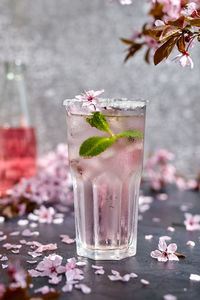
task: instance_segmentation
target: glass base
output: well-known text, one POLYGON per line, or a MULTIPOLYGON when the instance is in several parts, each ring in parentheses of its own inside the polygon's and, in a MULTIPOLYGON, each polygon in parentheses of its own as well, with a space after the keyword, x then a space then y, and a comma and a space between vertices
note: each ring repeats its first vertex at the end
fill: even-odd
POLYGON ((106 249, 104 250, 90 249, 77 246, 77 253, 80 257, 81 256, 95 260, 121 260, 128 257, 135 256, 136 254, 136 246, 135 248, 121 249, 106 249))

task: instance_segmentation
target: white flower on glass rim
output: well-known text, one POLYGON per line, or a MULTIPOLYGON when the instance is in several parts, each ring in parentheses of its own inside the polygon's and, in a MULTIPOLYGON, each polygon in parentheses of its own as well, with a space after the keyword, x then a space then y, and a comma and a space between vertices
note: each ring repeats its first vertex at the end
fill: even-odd
POLYGON ((177 56, 173 58, 173 61, 179 59, 179 61, 182 67, 189 66, 190 66, 192 70, 194 68, 194 64, 190 56, 191 56, 188 52, 184 51, 182 54, 178 54, 177 56))
POLYGON ((91 90, 87 91, 84 93, 80 95, 75 96, 75 99, 79 100, 83 102, 83 106, 88 106, 92 104, 95 105, 97 104, 99 100, 98 96, 102 94, 104 91, 103 89, 98 91, 91 90))
POLYGON ((156 258, 158 261, 165 262, 169 260, 172 261, 172 260, 177 261, 179 261, 179 259, 176 255, 175 253, 177 249, 177 245, 174 243, 172 243, 167 246, 167 245, 164 239, 160 238, 162 239, 159 239, 158 249, 160 250, 151 251, 151 256, 152 258, 156 258))
POLYGON ((186 213, 184 214, 185 218, 184 225, 186 226, 186 230, 190 231, 199 230, 200 230, 200 215, 193 215, 189 213, 186 213))

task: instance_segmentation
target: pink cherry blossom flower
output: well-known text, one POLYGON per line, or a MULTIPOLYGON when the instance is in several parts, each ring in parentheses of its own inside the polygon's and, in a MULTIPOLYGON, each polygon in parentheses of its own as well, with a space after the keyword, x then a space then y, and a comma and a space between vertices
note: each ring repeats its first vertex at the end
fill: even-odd
POLYGON ((55 216, 55 211, 53 207, 46 208, 43 204, 39 209, 35 209, 34 212, 34 213, 37 217, 37 219, 39 222, 40 223, 48 223, 48 224, 52 223, 53 219, 54 214, 55 216))
POLYGON ((185 218, 184 225, 186 226, 186 230, 190 231, 199 230, 200 230, 200 215, 193 215, 189 213, 186 213, 184 214, 185 218))
POLYGON ((92 103, 94 106, 98 103, 99 99, 97 96, 101 95, 104 91, 105 90, 93 91, 95 90, 90 90, 84 93, 85 94, 75 96, 76 99, 81 101, 82 103, 83 101, 83 106, 90 106, 92 103))
POLYGON ((15 288, 22 287, 20 288, 25 288, 27 285, 27 275, 25 271, 16 263, 17 264, 9 264, 8 269, 8 273, 11 279, 12 283, 11 282, 10 287, 15 288))
POLYGON ((193 2, 189 3, 188 3, 186 7, 187 8, 185 8, 181 11, 181 15, 185 16, 183 17, 188 17, 194 14, 198 14, 196 8, 197 10, 197 4, 193 2))
MULTIPOLYGON (((47 276, 51 278, 53 277, 57 277, 59 273, 60 274, 65 272, 65 267, 63 266, 61 266, 63 257, 60 256, 55 254, 51 254, 43 259, 37 266, 36 268, 36 272, 32 272, 32 270, 29 270, 30 275, 34 277, 41 276, 47 276), (38 271, 40 272, 37 272, 38 271)), ((34 269, 33 271, 35 271, 34 269)))
POLYGON ((179 59, 180 64, 182 67, 189 66, 190 66, 192 70, 194 68, 194 64, 190 56, 192 56, 187 52, 186 51, 181 54, 178 54, 177 56, 172 59, 175 60, 179 59))
POLYGON ((145 35, 144 39, 145 37, 145 42, 147 46, 151 49, 156 50, 159 46, 158 42, 154 39, 147 35, 145 35))
POLYGON ((167 245, 164 239, 160 239, 159 241, 158 248, 159 250, 152 251, 151 253, 151 257, 156 259, 161 262, 165 262, 169 260, 170 261, 179 261, 179 259, 175 254, 175 253, 177 249, 177 245, 175 243, 167 245))

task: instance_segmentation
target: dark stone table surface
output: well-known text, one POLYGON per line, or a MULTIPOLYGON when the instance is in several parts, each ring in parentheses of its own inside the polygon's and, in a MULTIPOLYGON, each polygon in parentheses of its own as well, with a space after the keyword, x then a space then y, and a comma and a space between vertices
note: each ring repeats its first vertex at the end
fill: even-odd
MULTIPOLYGON (((183 204, 189 205, 188 212, 195 214, 200 213, 200 196, 199 192, 189 191, 179 191, 174 187, 170 187, 167 192, 170 198, 165 201, 160 201, 155 198, 149 210, 143 213, 143 220, 139 222, 138 241, 137 256, 119 261, 102 261, 96 262, 82 258, 88 264, 83 268, 85 278, 83 282, 92 288, 91 294, 85 295, 78 290, 74 290, 70 293, 62 293, 60 299, 67 299, 78 300, 83 299, 94 300, 110 300, 131 299, 152 300, 163 299, 163 295, 168 294, 173 294, 179 299, 200 299, 200 282, 190 281, 189 277, 191 273, 200 275, 200 231, 188 232, 183 225, 184 217, 184 212, 179 208, 183 204), (172 236, 171 242, 177 243, 178 247, 177 252, 182 253, 187 257, 177 262, 170 262, 164 263, 150 257, 150 251, 157 249, 159 237, 165 235, 172 236), (110 281, 107 275, 111 274, 111 269, 117 270, 123 275, 130 272, 135 272, 139 278, 133 279, 126 283, 110 281), (103 265, 105 270, 105 275, 94 275, 95 270, 91 268, 91 264, 103 265), (167 227, 172 225, 172 223, 177 223, 175 227, 175 232, 171 232, 167 231, 167 227), (143 278, 151 283, 147 286, 143 286, 139 280, 143 278), (195 241, 196 245, 192 247, 185 244, 189 240, 195 241), (153 234, 153 239, 149 240, 145 240, 146 234, 153 234), (151 218, 160 218, 160 222, 153 222, 151 218)), ((74 220, 71 214, 67 213, 63 224, 58 225, 52 224, 41 224, 36 228, 41 234, 37 237, 24 238, 27 240, 36 240, 44 244, 53 243, 57 243, 59 248, 55 252, 63 256, 63 262, 65 263, 67 259, 76 255, 75 244, 68 245, 61 242, 59 234, 67 234, 74 238, 74 220)), ((5 242, 15 243, 19 243, 19 239, 25 239, 21 236, 8 236, 8 239, 0 242, 0 253, 5 255, 14 260, 18 259, 23 267, 27 269, 31 269, 37 265, 29 265, 26 261, 32 259, 27 253, 27 246, 22 247, 19 254, 14 254, 2 247, 5 242)), ((11 232, 19 230, 20 232, 27 227, 17 226, 17 219, 13 219, 0 224, 0 230, 7 234, 11 232)), ((44 286, 48 283, 47 277, 43 278, 40 277, 33 280, 34 285, 34 289, 44 286)), ((0 282, 4 281, 3 271, 0 263, 0 282)), ((63 277, 63 281, 54 288, 61 289, 65 282, 63 277)), ((35 258, 39 262, 41 257, 35 258)), ((146 194, 151 194, 146 190, 146 194)), ((47 255, 55 251, 50 251, 47 255)))

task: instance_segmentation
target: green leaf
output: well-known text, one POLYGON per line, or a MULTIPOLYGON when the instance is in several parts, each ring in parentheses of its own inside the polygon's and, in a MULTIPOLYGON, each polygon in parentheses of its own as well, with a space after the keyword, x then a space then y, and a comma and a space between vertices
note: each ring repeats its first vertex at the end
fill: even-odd
POLYGON ((104 116, 101 112, 93 112, 93 116, 90 118, 86 118, 86 121, 93 127, 95 127, 100 130, 103 131, 110 133, 109 125, 104 116))
POLYGON ((96 156, 103 152, 115 142, 116 138, 97 137, 91 137, 83 142, 81 146, 79 151, 79 155, 85 157, 91 157, 96 156))
POLYGON ((117 135, 117 138, 125 137, 132 138, 142 138, 144 137, 140 131, 138 130, 129 130, 122 132, 117 135))

